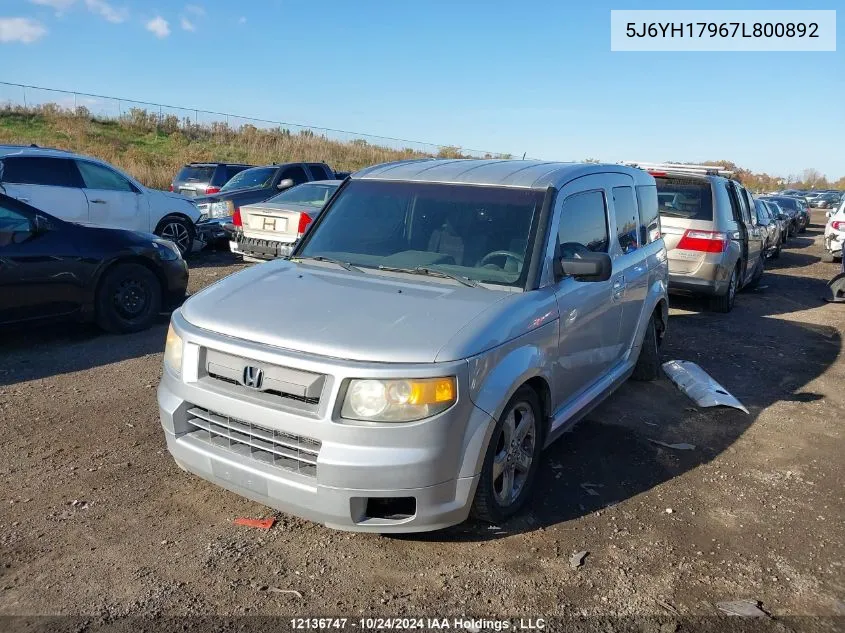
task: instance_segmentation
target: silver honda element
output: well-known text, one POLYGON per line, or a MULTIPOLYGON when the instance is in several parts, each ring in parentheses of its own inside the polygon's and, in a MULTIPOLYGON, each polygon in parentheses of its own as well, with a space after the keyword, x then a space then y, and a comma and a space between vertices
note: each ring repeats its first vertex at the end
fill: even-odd
POLYGON ((661 236, 655 180, 645 171, 627 166, 508 160, 421 160, 365 168, 346 181, 287 260, 275 260, 227 277, 190 298, 171 318, 158 397, 168 449, 182 468, 262 504, 339 529, 381 532, 408 532, 438 529, 475 517, 499 523, 519 511, 530 497, 544 449, 630 376, 651 380, 660 374, 659 347, 667 325, 667 256, 661 236))

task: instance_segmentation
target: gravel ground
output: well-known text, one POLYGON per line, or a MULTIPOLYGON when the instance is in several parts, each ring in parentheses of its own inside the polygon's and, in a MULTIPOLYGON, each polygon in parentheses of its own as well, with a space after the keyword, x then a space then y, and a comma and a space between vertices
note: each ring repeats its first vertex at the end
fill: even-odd
MULTIPOLYGON (((815 212, 814 225, 770 265, 759 289, 739 295, 733 314, 708 313, 698 301, 674 299, 665 358, 697 361, 750 409, 750 415, 731 409, 699 409, 667 381, 625 385, 547 453, 536 496, 525 517, 497 527, 470 523, 444 532, 400 538, 342 533, 278 513, 276 526, 268 532, 232 525, 235 516, 270 517, 271 511, 179 470, 167 454, 154 395, 160 374, 166 319, 147 332, 126 336, 103 335, 91 327, 67 326, 4 334, 0 351, 0 479, 0 615, 83 615, 106 621, 123 616, 244 615, 473 615, 486 617, 621 616, 709 616, 718 613, 717 602, 751 598, 773 617, 845 615, 845 557, 842 442, 845 395, 840 351, 845 323, 845 306, 825 304, 821 299, 837 265, 820 263, 822 213, 815 212), (693 443, 695 450, 672 450, 650 441, 693 443), (587 551, 581 567, 571 569, 570 556, 587 551)), ((192 292, 242 268, 221 251, 192 259, 192 292)))

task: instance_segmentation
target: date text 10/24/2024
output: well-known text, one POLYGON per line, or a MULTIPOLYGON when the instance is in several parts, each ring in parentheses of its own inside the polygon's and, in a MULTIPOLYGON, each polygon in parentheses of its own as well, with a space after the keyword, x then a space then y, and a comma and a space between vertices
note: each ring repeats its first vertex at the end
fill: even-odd
POLYGON ((495 619, 461 617, 457 618, 427 617, 422 618, 406 617, 313 618, 290 618, 291 630, 331 630, 354 629, 369 631, 410 630, 426 631, 439 630, 457 630, 469 633, 479 633, 483 631, 509 631, 513 630, 538 631, 546 629, 546 621, 542 618, 495 619))

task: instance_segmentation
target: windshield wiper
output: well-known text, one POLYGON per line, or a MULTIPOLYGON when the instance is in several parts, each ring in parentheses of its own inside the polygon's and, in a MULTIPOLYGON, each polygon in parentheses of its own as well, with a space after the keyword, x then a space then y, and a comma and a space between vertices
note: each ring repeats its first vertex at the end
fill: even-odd
POLYGON ((418 274, 446 278, 454 280, 466 286, 473 287, 480 287, 480 285, 475 281, 466 277, 458 275, 437 269, 422 267, 407 268, 386 266, 380 265, 377 269, 392 272, 401 272, 413 274, 418 274))
POLYGON ((301 260, 310 260, 335 264, 349 271, 359 272, 363 272, 361 269, 347 262, 344 262, 340 260, 319 256, 298 256, 289 258, 294 261, 301 260))

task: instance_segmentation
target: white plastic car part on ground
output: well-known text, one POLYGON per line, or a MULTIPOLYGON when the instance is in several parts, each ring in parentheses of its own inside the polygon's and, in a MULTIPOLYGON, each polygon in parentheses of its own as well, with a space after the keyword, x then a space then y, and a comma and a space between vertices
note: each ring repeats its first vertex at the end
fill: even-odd
POLYGON ((698 405, 702 407, 727 406, 749 413, 746 407, 744 406, 721 385, 694 362, 674 360, 666 362, 662 366, 664 371, 671 381, 698 405))

